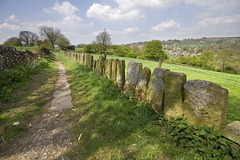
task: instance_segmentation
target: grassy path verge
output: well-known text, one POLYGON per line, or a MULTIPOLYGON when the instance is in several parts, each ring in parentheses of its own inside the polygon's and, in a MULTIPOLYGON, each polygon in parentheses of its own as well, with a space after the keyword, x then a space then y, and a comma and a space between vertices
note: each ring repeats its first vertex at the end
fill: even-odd
POLYGON ((11 145, 11 141, 23 134, 28 128, 34 125, 34 121, 35 117, 41 114, 45 108, 47 108, 51 103, 52 95, 55 88, 54 85, 56 81, 57 75, 58 70, 55 61, 55 55, 51 55, 48 59, 44 59, 40 60, 40 63, 37 69, 38 71, 29 79, 25 82, 23 82, 22 86, 15 90, 13 94, 13 97, 11 101, 5 102, 0 103, 0 154, 2 149, 4 145, 5 147, 11 145), (13 122, 20 122, 20 126, 13 126, 13 122))
POLYGON ((156 114, 146 104, 137 102, 133 99, 124 96, 120 91, 110 80, 96 75, 94 71, 83 67, 77 62, 75 62, 62 54, 59 54, 59 59, 64 66, 67 72, 68 80, 72 93, 74 109, 66 112, 73 126, 71 134, 72 134, 74 147, 69 153, 68 157, 73 157, 77 156, 80 159, 190 159, 187 151, 182 148, 176 146, 176 142, 170 139, 166 132, 166 127, 159 125, 159 120, 156 114))
MULTIPOLYGON (((186 74, 187 76, 187 80, 194 80, 194 79, 210 81, 215 83, 218 84, 224 88, 228 89, 229 93, 229 103, 227 113, 227 123, 230 123, 234 121, 240 121, 240 75, 229 74, 220 72, 217 72, 206 70, 196 68, 192 68, 183 66, 175 65, 171 64, 163 63, 163 68, 167 68, 175 72, 181 72, 186 74)), ((106 57, 109 59, 124 59, 125 61, 126 67, 126 71, 125 71, 127 74, 127 65, 129 61, 133 61, 144 64, 143 65, 143 67, 148 67, 153 71, 156 67, 158 64, 158 62, 146 60, 130 58, 126 57, 120 57, 109 55, 106 57)), ((95 54, 94 55, 94 60, 98 59, 99 55, 95 54)))

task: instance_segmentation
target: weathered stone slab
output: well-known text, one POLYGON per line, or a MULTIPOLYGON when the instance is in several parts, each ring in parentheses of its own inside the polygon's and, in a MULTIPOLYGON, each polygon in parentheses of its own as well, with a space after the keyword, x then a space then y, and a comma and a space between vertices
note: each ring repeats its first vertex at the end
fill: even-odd
POLYGON ((91 68, 93 59, 93 55, 92 57, 88 52, 87 54, 85 54, 84 66, 88 68, 91 68))
POLYGON ((124 86, 125 82, 125 60, 121 60, 117 61, 117 67, 116 80, 118 88, 120 88, 122 90, 124 86))
POLYGON ((112 63, 113 59, 108 59, 106 60, 105 61, 105 69, 104 76, 110 79, 111 79, 112 73, 112 63))
POLYGON ((84 65, 85 54, 84 56, 84 54, 80 54, 80 64, 83 65, 84 65))
POLYGON ((151 75, 151 70, 147 67, 145 67, 140 73, 138 78, 138 82, 135 90, 135 97, 138 101, 142 102, 140 101, 143 101, 147 100, 147 93, 148 85, 151 75))
POLYGON ((223 136, 231 140, 239 145, 240 145, 240 121, 235 121, 231 123, 226 126, 223 130, 223 136))
POLYGON ((103 56, 100 56, 98 61, 97 72, 98 75, 103 75, 104 71, 104 64, 105 60, 103 56))
POLYGON ((111 78, 113 82, 116 82, 117 70, 117 63, 120 61, 117 59, 113 59, 112 62, 112 69, 111 78))
POLYGON ((147 93, 147 102, 151 105, 155 112, 159 113, 159 112, 163 111, 164 104, 163 103, 164 98, 165 80, 166 73, 170 71, 168 69, 160 68, 155 68, 154 72, 153 72, 151 77, 150 80, 147 93))
POLYGON ((184 73, 174 72, 166 72, 165 82, 165 86, 164 107, 164 114, 169 118, 170 116, 175 117, 183 115, 183 109, 182 105, 183 103, 184 89, 184 85, 186 82, 186 76, 184 73))
POLYGON ((200 80, 191 80, 187 82, 186 82, 184 86, 184 98, 185 98, 183 106, 184 111, 184 115, 190 123, 197 125, 204 126, 204 125, 211 126, 215 125, 215 130, 221 130, 225 127, 226 121, 226 112, 228 104, 228 90, 223 88, 217 84, 211 82, 200 80))
POLYGON ((132 92, 134 92, 138 81, 138 77, 140 72, 141 72, 142 68, 142 63, 138 63, 131 61, 128 64, 128 68, 126 80, 124 87, 124 93, 125 95, 129 95, 132 92))

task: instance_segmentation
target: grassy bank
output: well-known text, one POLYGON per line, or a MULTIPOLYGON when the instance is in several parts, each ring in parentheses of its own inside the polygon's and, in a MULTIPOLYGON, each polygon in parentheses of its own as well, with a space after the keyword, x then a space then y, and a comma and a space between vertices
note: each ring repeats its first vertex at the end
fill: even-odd
MULTIPOLYGON (((48 59, 41 59, 38 66, 34 68, 31 72, 27 72, 22 75, 22 72, 17 71, 17 67, 15 72, 13 67, 10 72, 18 73, 17 78, 27 76, 27 78, 23 78, 22 81, 18 81, 17 86, 16 83, 12 85, 8 85, 8 89, 11 89, 11 95, 9 95, 8 99, 1 99, 0 106, 0 146, 9 144, 9 141, 22 134, 27 128, 32 125, 34 116, 38 115, 38 114, 42 113, 43 109, 49 105, 51 101, 52 96, 54 89, 54 84, 56 80, 58 71, 57 66, 55 62, 55 55, 51 55, 48 59), (20 122, 20 126, 13 126, 13 122, 20 122), (25 75, 27 73, 30 75, 25 75)), ((8 80, 6 76, 6 84, 12 82, 8 80)), ((16 80, 12 74, 11 80, 16 80)), ((9 74, 5 75, 9 76, 9 74)))
POLYGON ((228 141, 217 135, 213 135, 211 129, 207 128, 206 130, 200 127, 194 126, 180 119, 179 121, 168 121, 161 115, 159 116, 154 113, 146 103, 140 103, 131 97, 124 96, 118 88, 108 79, 97 75, 90 69, 82 67, 78 62, 75 62, 61 53, 59 57, 67 71, 68 81, 71 88, 74 108, 65 113, 69 116, 69 121, 73 124, 72 135, 74 147, 69 151, 68 156, 74 159, 162 159, 203 159, 204 156, 208 157, 228 157, 228 153, 232 152, 228 141))
MULTIPOLYGON (((165 68, 169 69, 172 71, 185 73, 187 76, 187 80, 194 80, 194 79, 210 81, 220 85, 222 87, 228 89, 229 93, 229 103, 227 113, 227 123, 229 123, 235 121, 240 121, 240 91, 240 75, 236 75, 224 73, 205 70, 194 68, 192 68, 176 65, 171 64, 163 63, 162 67, 165 68)), ((126 64, 126 74, 127 72, 127 65, 129 61, 133 61, 144 64, 143 65, 143 67, 148 67, 153 71, 156 67, 158 63, 158 62, 146 60, 130 58, 126 57, 120 57, 109 55, 106 57, 109 59, 124 59, 126 64)), ((99 55, 93 54, 94 55, 94 59, 98 59, 99 55)))
POLYGON ((30 51, 34 51, 36 47, 37 46, 13 46, 15 47, 17 51, 21 51, 25 49, 26 49, 30 51))
POLYGON ((78 63, 71 60, 63 55, 60 55, 60 59, 67 71, 68 80, 72 91, 72 94, 74 109, 68 113, 71 121, 74 123, 72 134, 76 147, 74 148, 73 155, 77 155, 79 159, 165 159, 172 158, 177 159, 180 157, 188 159, 188 153, 181 148, 175 147, 175 143, 163 136, 165 133, 165 128, 157 125, 158 121, 157 115, 151 111, 145 104, 139 103, 132 99, 129 99, 123 95, 120 91, 110 80, 97 76, 94 71, 83 67, 78 63), (77 140, 82 133, 81 140, 77 140))

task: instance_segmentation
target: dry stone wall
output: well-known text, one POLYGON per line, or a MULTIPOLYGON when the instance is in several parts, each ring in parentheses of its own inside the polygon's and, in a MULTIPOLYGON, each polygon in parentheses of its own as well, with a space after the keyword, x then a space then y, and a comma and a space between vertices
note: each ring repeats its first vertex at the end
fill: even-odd
POLYGON ((33 61, 38 59, 38 55, 31 52, 27 50, 21 51, 17 51, 15 48, 15 47, 0 46, 0 71, 6 69, 10 68, 14 65, 20 63, 25 63, 33 61))
MULTIPOLYGON (((123 90, 124 94, 128 95, 131 93, 135 93, 135 98, 139 101, 147 101, 156 113, 162 112, 169 118, 184 115, 190 123, 202 126, 206 125, 209 126, 215 126, 215 130, 221 130, 225 127, 226 117, 226 112, 228 104, 228 90, 214 83, 200 80, 193 80, 187 81, 187 77, 184 73, 172 72, 168 69, 160 68, 159 67, 155 68, 152 74, 150 69, 146 67, 142 70, 143 64, 130 61, 128 65, 127 75, 125 80, 125 61, 116 59, 106 59, 101 55, 97 61, 92 61, 90 54, 80 54, 79 63, 87 67, 95 69, 95 70, 98 75, 102 75, 110 79, 117 84, 117 86, 123 90), (87 65, 89 60, 92 65, 87 65)), ((70 57, 75 57, 71 55, 65 54, 70 57)))

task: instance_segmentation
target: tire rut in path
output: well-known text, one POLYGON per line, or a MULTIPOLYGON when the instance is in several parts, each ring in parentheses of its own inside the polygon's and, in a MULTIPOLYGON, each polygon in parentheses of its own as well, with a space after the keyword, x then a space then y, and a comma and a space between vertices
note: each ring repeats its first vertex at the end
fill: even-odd
POLYGON ((61 63, 57 59, 58 69, 59 69, 58 76, 58 80, 55 86, 56 89, 53 95, 54 97, 52 101, 51 107, 42 115, 40 117, 34 125, 25 133, 21 139, 15 141, 7 153, 4 157, 0 157, 0 159, 9 160, 36 160, 36 159, 40 160, 63 159, 69 159, 65 155, 66 151, 72 146, 70 131, 72 125, 66 122, 67 118, 63 115, 63 110, 72 108, 73 106, 71 102, 72 98, 71 96, 71 92, 66 76, 66 72, 64 68, 61 63))

